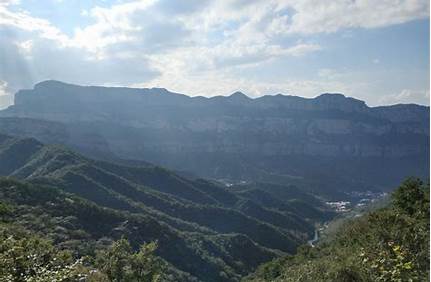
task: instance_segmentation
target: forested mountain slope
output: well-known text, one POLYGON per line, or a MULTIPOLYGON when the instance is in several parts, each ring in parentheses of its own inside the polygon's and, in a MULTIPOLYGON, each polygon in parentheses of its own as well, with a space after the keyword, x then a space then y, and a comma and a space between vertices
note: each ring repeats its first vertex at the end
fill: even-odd
POLYGON ((295 256, 288 256, 275 260, 260 267, 256 273, 247 277, 244 281, 330 281, 338 282, 361 281, 429 281, 429 267, 430 263, 429 244, 429 184, 423 184, 420 180, 411 178, 405 181, 392 195, 392 203, 387 207, 373 212, 345 223, 332 240, 319 244, 314 248, 307 246, 301 247, 295 256))
MULTIPOLYGON (((289 197, 277 198, 281 203, 280 208, 267 206, 244 194, 202 179, 192 180, 177 175, 163 168, 151 166, 127 166, 89 159, 60 146, 45 145, 33 139, 23 139, 0 135, 0 175, 13 177, 31 183, 25 193, 15 195, 12 187, 2 187, 2 196, 19 205, 34 206, 41 214, 33 219, 39 222, 45 213, 54 218, 72 216, 78 230, 84 230, 86 234, 81 239, 84 244, 88 238, 96 241, 106 236, 115 238, 123 235, 128 237, 134 246, 150 241, 157 240, 161 243, 158 252, 162 258, 180 270, 205 281, 216 280, 222 276, 229 280, 236 280, 261 263, 277 256, 283 252, 292 253, 313 234, 313 223, 332 217, 332 213, 326 209, 320 200, 293 187, 287 188, 292 192, 289 197), (297 206, 290 203, 296 199, 304 202, 304 208, 313 212, 311 217, 301 213, 297 206), (73 200, 71 204, 61 190, 91 201, 73 200), (54 199, 60 199, 60 204, 53 204, 54 199), (52 199, 48 198, 54 194, 60 193, 52 199), (82 208, 79 203, 86 203, 82 208)), ((64 236, 61 232, 52 236, 64 236)), ((78 239, 65 237, 68 241, 78 239)), ((65 227, 60 225, 59 230, 65 227)))

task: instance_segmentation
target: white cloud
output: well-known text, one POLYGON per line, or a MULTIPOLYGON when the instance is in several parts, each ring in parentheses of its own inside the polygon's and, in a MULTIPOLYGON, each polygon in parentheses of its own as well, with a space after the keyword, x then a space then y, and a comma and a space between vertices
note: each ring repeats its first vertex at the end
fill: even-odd
POLYGON ((19 42, 16 43, 16 44, 19 49, 20 52, 25 56, 30 56, 32 51, 33 45, 33 40, 30 39, 25 41, 19 42))
POLYGON ((315 44, 299 44, 294 46, 293 46, 286 49, 286 53, 293 56, 303 56, 306 54, 320 50, 321 48, 319 45, 315 44))
POLYGON ((341 75, 336 71, 336 70, 328 68, 323 68, 325 69, 319 69, 318 72, 318 76, 324 79, 335 79, 341 75))
POLYGON ((430 93, 429 89, 424 90, 402 89, 401 92, 393 94, 386 95, 380 98, 379 102, 381 103, 379 104, 396 104, 403 103, 405 104, 412 103, 425 104, 429 105, 430 99, 430 93))
POLYGON ((131 19, 133 15, 139 12, 144 11, 156 1, 135 1, 122 4, 116 4, 109 8, 96 7, 87 12, 95 21, 95 23, 84 28, 76 28, 73 40, 74 45, 88 50, 92 52, 98 52, 100 57, 102 55, 103 49, 110 45, 116 44, 129 41, 133 41, 134 37, 132 36, 133 32, 139 32, 142 28, 138 25, 133 25, 131 19))
POLYGON ((16 5, 20 3, 20 0, 0 0, 0 6, 1 6, 4 5, 2 6, 16 5))
POLYGON ((13 95, 9 93, 8 89, 7 85, 8 86, 7 82, 5 81, 0 80, 0 109, 4 109, 13 104, 13 95))
POLYGON ((415 19, 419 19, 429 17, 429 8, 430 2, 427 0, 383 0, 376 1, 372 0, 335 0, 329 1, 309 0, 293 1, 287 0, 280 2, 279 6, 283 8, 290 7, 296 11, 291 18, 291 22, 284 25, 285 31, 289 33, 300 33, 304 34, 317 33, 321 32, 326 33, 335 32, 344 28, 373 28, 380 27, 407 22, 415 19))
POLYGON ((62 46, 69 45, 70 43, 69 38, 65 35, 57 28, 52 25, 49 21, 43 19, 37 18, 31 16, 26 12, 22 11, 16 12, 12 12, 8 7, 8 5, 0 5, 0 26, 14 27, 20 30, 31 32, 37 32, 40 37, 47 39, 54 40, 62 46))
POLYGON ((0 96, 6 95, 10 95, 9 94, 7 90, 7 82, 2 80, 0 80, 0 96))
POLYGON ((324 1, 308 0, 297 1, 287 0, 249 1, 235 0, 211 1, 188 1, 178 5, 166 0, 139 0, 115 4, 110 7, 95 7, 82 13, 86 16, 92 18, 95 22, 82 28, 76 28, 73 36, 68 37, 46 20, 32 17, 27 12, 12 12, 5 6, 0 6, 0 25, 14 26, 23 30, 38 32, 41 37, 57 41, 62 46, 82 48, 88 51, 94 58, 101 59, 113 56, 124 56, 124 53, 144 53, 148 55, 162 52, 166 49, 191 47, 195 51, 197 46, 204 50, 213 49, 209 53, 217 54, 221 61, 236 61, 240 64, 249 57, 262 60, 275 56, 300 56, 321 49, 318 43, 290 45, 281 44, 280 40, 284 35, 292 33, 306 34, 320 32, 334 32, 342 28, 361 27, 368 28, 390 25, 428 16, 429 2, 425 0, 372 1, 362 0, 347 0, 324 1), (221 56, 226 53, 226 59, 221 56))
POLYGON ((295 79, 285 79, 282 81, 274 81, 276 82, 256 80, 244 77, 238 77, 229 69, 223 71, 213 70, 201 72, 185 73, 181 72, 181 69, 171 69, 169 72, 165 72, 146 83, 142 83, 134 84, 135 87, 163 87, 175 92, 188 94, 194 96, 203 96, 228 95, 236 91, 241 91, 252 97, 256 97, 264 95, 271 95, 279 93, 309 97, 314 97, 320 93, 333 92, 352 93, 354 85, 348 85, 339 81, 323 79, 319 80, 295 79))

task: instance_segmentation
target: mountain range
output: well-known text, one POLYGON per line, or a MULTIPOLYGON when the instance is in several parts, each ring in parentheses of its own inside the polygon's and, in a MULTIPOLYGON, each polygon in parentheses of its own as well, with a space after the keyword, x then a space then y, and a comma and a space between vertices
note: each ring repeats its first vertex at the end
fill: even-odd
POLYGON ((268 181, 284 185, 294 184, 312 191, 336 197, 341 193, 354 190, 390 190, 406 176, 413 175, 427 178, 429 174, 429 107, 412 104, 374 107, 369 107, 362 101, 339 94, 324 94, 312 99, 283 95, 265 96, 252 99, 238 91, 230 96, 200 97, 190 97, 160 88, 140 89, 111 87, 79 86, 56 81, 45 81, 35 85, 34 89, 22 90, 16 93, 14 105, 0 112, 0 132, 23 137, 33 137, 47 144, 62 144, 93 158, 123 163, 128 160, 149 162, 192 175, 223 181, 229 184, 245 181, 268 181))
POLYGON ((239 92, 229 96, 191 97, 159 88, 144 89, 80 86, 54 81, 45 81, 28 90, 16 92, 14 105, 0 111, 0 207, 12 207, 6 218, 13 223, 3 228, 22 228, 52 241, 56 248, 72 251, 76 257, 93 256, 121 238, 126 238, 134 249, 145 243, 157 242, 156 254, 168 268, 165 273, 168 281, 237 281, 251 274, 262 263, 264 271, 255 276, 278 277, 271 269, 288 269, 280 263, 299 250, 303 253, 305 243, 316 234, 315 228, 337 216, 326 201, 356 201, 355 196, 369 190, 389 191, 402 179, 410 175, 429 178, 429 107, 417 105, 402 105, 369 107, 362 101, 339 94, 324 94, 312 99, 284 95, 266 96, 252 99, 239 92))

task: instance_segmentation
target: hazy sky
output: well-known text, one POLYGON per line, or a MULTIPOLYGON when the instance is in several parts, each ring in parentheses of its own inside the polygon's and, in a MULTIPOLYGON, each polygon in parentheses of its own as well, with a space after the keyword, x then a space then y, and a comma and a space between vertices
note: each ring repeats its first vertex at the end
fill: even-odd
POLYGON ((128 1, 42 0, 0 0, 0 95, 12 93, 21 88, 31 88, 33 84, 46 79, 54 79, 77 84, 134 86, 139 87, 163 87, 183 94, 208 96, 226 95, 239 90, 252 97, 279 93, 310 97, 326 92, 337 92, 364 100, 371 106, 384 104, 405 103, 429 104, 429 0, 296 0, 261 0, 220 0, 216 1, 194 0, 185 1, 161 0, 128 1))

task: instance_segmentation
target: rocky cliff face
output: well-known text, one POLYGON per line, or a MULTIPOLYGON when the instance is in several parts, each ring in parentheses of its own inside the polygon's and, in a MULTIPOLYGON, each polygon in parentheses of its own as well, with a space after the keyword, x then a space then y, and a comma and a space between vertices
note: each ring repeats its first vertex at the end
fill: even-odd
POLYGON ((423 157, 429 155, 429 107, 414 105, 399 105, 383 107, 369 107, 362 101, 339 94, 323 94, 313 99, 282 95, 268 96, 252 99, 238 92, 226 97, 190 97, 158 88, 142 89, 87 87, 66 84, 55 81, 47 81, 37 85, 31 90, 20 90, 15 97, 15 105, 1 112, 0 116, 59 122, 74 136, 82 136, 68 141, 84 147, 86 143, 96 149, 102 144, 94 140, 102 140, 110 151, 122 157, 144 159, 176 168, 194 170, 206 176, 226 176, 221 171, 231 166, 230 171, 252 171, 251 167, 260 169, 264 164, 268 169, 283 173, 304 175, 300 169, 283 169, 288 159, 300 166, 315 158, 328 159, 329 163, 338 165, 349 160, 366 163, 367 170, 372 169, 373 163, 367 161, 375 158, 387 164, 400 159, 420 159, 421 163, 411 171, 423 173, 429 165, 428 159, 423 157), (201 167, 196 163, 206 163, 201 167), (82 132, 92 132, 86 135, 82 132))

